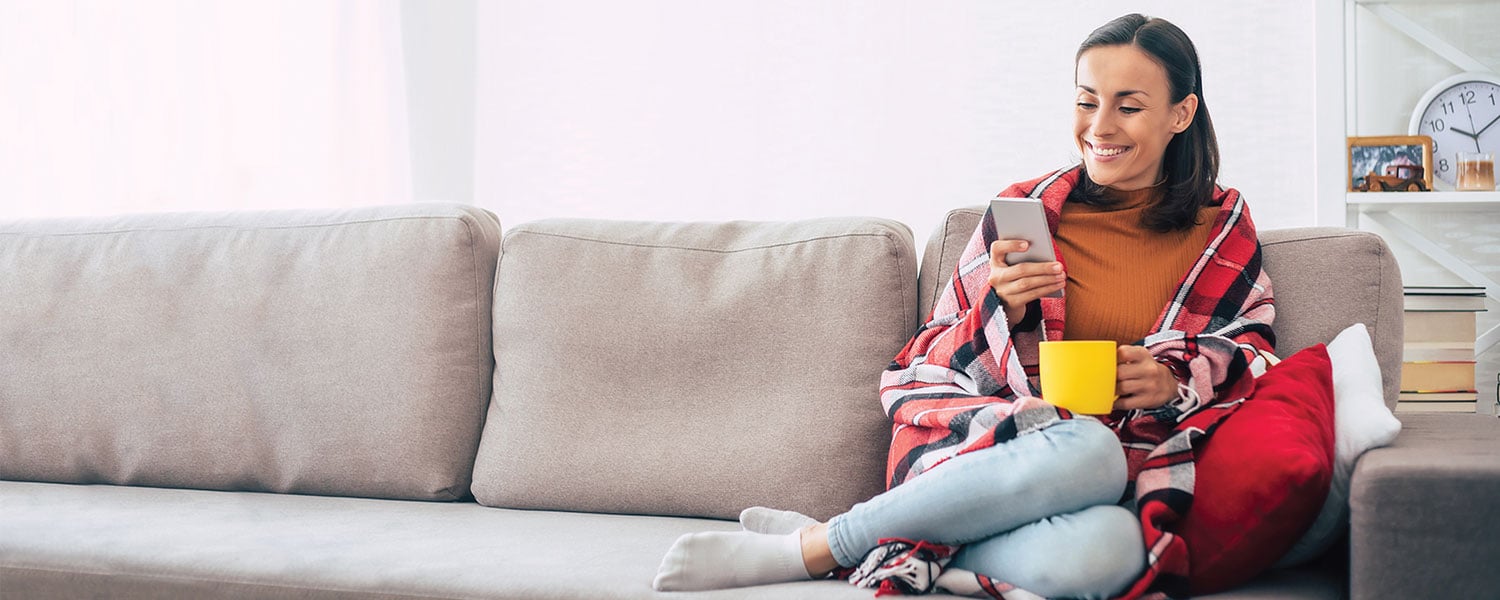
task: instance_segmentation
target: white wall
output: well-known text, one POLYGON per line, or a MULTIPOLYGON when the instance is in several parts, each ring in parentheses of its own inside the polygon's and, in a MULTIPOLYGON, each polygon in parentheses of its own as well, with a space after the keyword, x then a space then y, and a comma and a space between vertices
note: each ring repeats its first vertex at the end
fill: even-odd
MULTIPOLYGON (((724 0, 548 1, 492 0, 478 5, 475 201, 496 212, 507 225, 545 217, 593 217, 673 220, 786 219, 833 215, 875 215, 904 221, 923 239, 949 207, 977 204, 1014 182, 1075 161, 1071 137, 1073 52, 1089 31, 1126 11, 1113 2, 724 0)), ((1299 0, 1250 0, 1232 3, 1157 0, 1137 2, 1130 9, 1175 21, 1196 41, 1204 64, 1206 101, 1216 121, 1224 161, 1222 180, 1245 191, 1261 228, 1313 224, 1313 4, 1299 0)))
POLYGON ((410 115, 409 126, 411 175, 414 200, 473 203, 474 167, 476 52, 475 0, 400 0, 402 48, 406 78, 405 93, 410 115))
POLYGON ((394 0, 340 0, 311 3, 294 0, 134 0, 130 2, 61 2, 0 0, 0 219, 172 210, 211 210, 343 206, 411 201, 399 10, 394 0))

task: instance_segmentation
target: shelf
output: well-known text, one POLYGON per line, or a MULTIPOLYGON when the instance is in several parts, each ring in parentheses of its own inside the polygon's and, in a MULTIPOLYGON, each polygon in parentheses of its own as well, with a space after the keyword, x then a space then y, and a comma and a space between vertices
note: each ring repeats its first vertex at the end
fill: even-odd
POLYGON ((1363 5, 1392 4, 1411 5, 1434 4, 1478 4, 1490 2, 1494 0, 1355 0, 1356 4, 1363 5))
POLYGON ((1378 211, 1409 207, 1427 207, 1456 210, 1500 210, 1500 191, 1432 191, 1430 192, 1350 192, 1346 194, 1346 204, 1364 211, 1378 211))

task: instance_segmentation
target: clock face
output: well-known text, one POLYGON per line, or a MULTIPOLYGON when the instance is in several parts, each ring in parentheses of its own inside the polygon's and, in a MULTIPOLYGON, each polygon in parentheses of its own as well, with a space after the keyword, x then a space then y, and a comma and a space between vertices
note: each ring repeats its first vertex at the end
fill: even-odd
POLYGON ((1410 130, 1413 135, 1429 135, 1433 140, 1433 174, 1436 179, 1446 182, 1450 188, 1454 186, 1456 175, 1456 153, 1461 151, 1476 152, 1500 152, 1500 77, 1484 74, 1466 73, 1447 79, 1432 88, 1418 105, 1410 130))

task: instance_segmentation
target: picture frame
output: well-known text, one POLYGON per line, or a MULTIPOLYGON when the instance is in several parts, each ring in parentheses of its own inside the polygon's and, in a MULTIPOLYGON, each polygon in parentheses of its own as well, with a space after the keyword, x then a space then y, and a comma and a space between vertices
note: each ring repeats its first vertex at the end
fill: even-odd
POLYGON ((1348 162, 1347 177, 1348 191, 1432 191, 1433 165, 1433 139, 1429 136, 1423 135, 1399 136, 1347 137, 1347 155, 1348 162))

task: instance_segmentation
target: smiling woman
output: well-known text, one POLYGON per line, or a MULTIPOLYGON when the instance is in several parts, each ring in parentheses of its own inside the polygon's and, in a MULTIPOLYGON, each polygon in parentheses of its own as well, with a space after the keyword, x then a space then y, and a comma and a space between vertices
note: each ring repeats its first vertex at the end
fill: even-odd
POLYGON ((1181 30, 1165 20, 1127 14, 1095 30, 1077 51, 1075 138, 1082 164, 1008 187, 1000 196, 1039 199, 1056 242, 1056 261, 1009 264, 1006 255, 1026 249, 1029 240, 1000 239, 992 214, 981 219, 932 313, 882 375, 880 400, 894 425, 886 474, 889 490, 823 523, 762 507, 743 513, 744 532, 689 534, 667 551, 654 584, 658 590, 699 590, 798 580, 839 572, 858 585, 905 592, 950 591, 1004 598, 1017 588, 1045 597, 1139 597, 1154 588, 1177 594, 1189 575, 1184 542, 1171 530, 1192 499, 1193 450, 1255 387, 1249 367, 1260 351, 1272 350, 1273 301, 1253 223, 1237 190, 1216 187, 1218 151, 1202 93, 1196 49, 1181 30), (1100 340, 1115 348, 1113 413, 1080 419, 1038 394, 1039 347, 1043 340, 1100 340))

